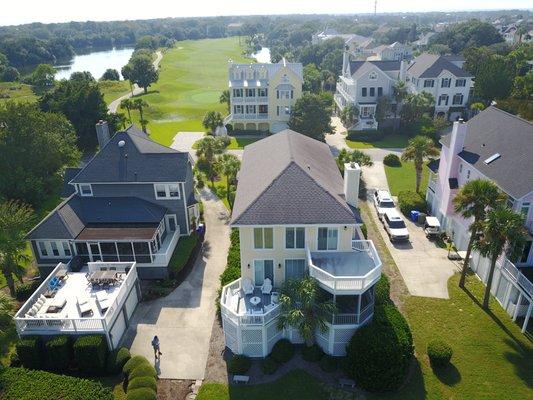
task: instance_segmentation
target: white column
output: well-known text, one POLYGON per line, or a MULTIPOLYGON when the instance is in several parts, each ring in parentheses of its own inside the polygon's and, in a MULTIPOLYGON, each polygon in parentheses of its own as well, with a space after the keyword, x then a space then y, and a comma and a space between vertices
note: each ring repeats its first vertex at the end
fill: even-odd
POLYGON ((533 308, 533 301, 530 301, 530 303, 528 309, 522 328, 521 332, 524 333, 525 333, 526 330, 528 325, 529 319, 531 315, 533 308))

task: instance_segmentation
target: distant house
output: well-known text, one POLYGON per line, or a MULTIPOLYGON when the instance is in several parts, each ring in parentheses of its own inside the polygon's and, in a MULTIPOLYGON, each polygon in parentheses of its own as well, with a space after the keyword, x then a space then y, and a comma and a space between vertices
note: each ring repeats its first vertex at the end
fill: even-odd
POLYGON ((421 49, 426 49, 429 45, 430 39, 437 33, 435 32, 427 32, 429 33, 422 34, 413 44, 416 48, 421 49))
POLYGON ((275 133, 287 128, 292 108, 302 94, 303 76, 303 67, 301 63, 290 63, 283 58, 279 63, 273 64, 269 63, 241 64, 230 62, 228 67, 230 100, 230 115, 225 118, 224 125, 231 124, 234 130, 262 131, 275 133))
POLYGON ((60 262, 67 263, 77 255, 83 263, 100 261, 109 262, 136 262, 139 277, 161 279, 168 276, 167 267, 179 238, 192 232, 199 215, 199 207, 194 195, 193 178, 190 156, 187 152, 180 152, 155 143, 144 133, 132 125, 128 130, 116 133, 107 143, 101 143, 101 149, 83 168, 67 170, 65 177, 66 184, 62 195, 69 196, 28 233, 27 237, 30 241, 37 264, 43 274, 47 274, 60 262))
POLYGON ((233 353, 265 358, 279 339, 286 338, 295 343, 302 343, 302 339, 297 329, 289 328, 281 330, 277 327, 280 310, 279 289, 287 279, 301 279, 308 275, 316 279, 322 295, 336 302, 339 312, 327 316, 327 332, 316 331, 317 344, 328 354, 340 356, 345 354, 347 344, 355 330, 372 319, 374 308, 374 286, 381 275, 381 261, 372 242, 364 239, 360 229, 361 221, 357 208, 360 172, 359 165, 346 164, 343 179, 327 145, 296 132, 287 130, 245 147, 231 222, 231 226, 239 230, 241 265, 241 277, 223 288, 221 299, 222 320, 226 345, 233 353))
MULTIPOLYGON (((441 139, 442 148, 440 159, 434 161, 429 164, 430 176, 426 199, 432 214, 439 219, 443 228, 452 238, 457 249, 466 250, 468 244, 470 220, 466 220, 454 212, 453 199, 462 186, 473 179, 487 179, 493 181, 508 197, 508 205, 525 216, 526 226, 530 233, 520 258, 513 263, 504 257, 498 262, 498 273, 493 282, 493 292, 504 308, 515 319, 520 316, 526 316, 525 327, 533 309, 533 237, 533 153, 533 125, 532 123, 491 106, 466 122, 456 122, 451 133, 441 139)), ((470 266, 485 283, 490 261, 474 253, 470 266)))
POLYGON ((395 42, 389 45, 381 45, 374 48, 370 51, 374 54, 368 57, 366 61, 388 61, 393 60, 397 61, 406 60, 410 60, 413 56, 413 50, 411 46, 397 42, 395 42))

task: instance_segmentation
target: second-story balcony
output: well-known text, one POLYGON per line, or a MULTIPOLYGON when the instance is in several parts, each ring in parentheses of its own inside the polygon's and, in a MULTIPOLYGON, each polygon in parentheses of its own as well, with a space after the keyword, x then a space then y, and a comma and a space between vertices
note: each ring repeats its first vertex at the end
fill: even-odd
POLYGON ((364 240, 353 240, 351 251, 319 251, 311 252, 307 247, 307 262, 309 266, 309 274, 317 280, 322 288, 333 294, 361 294, 371 287, 379 280, 381 273, 381 261, 372 241, 364 240))
POLYGON ((355 102, 355 98, 347 92, 344 88, 342 83, 340 82, 338 82, 336 86, 337 93, 338 93, 344 98, 347 103, 353 103, 355 102))

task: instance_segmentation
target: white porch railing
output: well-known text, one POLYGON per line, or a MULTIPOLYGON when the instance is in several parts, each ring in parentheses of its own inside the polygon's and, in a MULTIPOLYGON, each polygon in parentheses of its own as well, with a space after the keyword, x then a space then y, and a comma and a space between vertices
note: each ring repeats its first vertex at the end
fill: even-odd
POLYGON ((505 271, 510 278, 516 282, 533 298, 533 283, 529 281, 527 277, 523 275, 513 263, 506 258, 502 261, 497 262, 501 265, 502 271, 505 271))

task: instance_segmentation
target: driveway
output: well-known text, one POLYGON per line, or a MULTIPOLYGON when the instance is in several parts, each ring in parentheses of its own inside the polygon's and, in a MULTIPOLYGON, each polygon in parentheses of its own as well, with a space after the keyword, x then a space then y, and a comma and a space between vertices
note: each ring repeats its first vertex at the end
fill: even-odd
POLYGON ((203 132, 178 132, 174 137, 172 143, 170 147, 176 150, 190 153, 192 158, 196 161, 197 157, 196 152, 192 147, 194 143, 202 138, 206 134, 203 132))
POLYGON ((220 200, 208 190, 202 189, 201 196, 204 206, 204 215, 207 229, 203 249, 188 277, 168 296, 154 301, 139 303, 124 338, 124 344, 131 349, 132 354, 145 356, 150 360, 155 360, 151 345, 151 341, 154 335, 159 336, 162 354, 160 362, 154 363, 160 378, 171 379, 204 379, 212 327, 215 316, 215 300, 219 286, 219 277, 225 268, 229 241, 228 211, 220 200))

